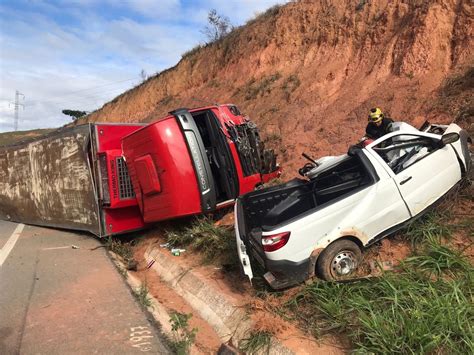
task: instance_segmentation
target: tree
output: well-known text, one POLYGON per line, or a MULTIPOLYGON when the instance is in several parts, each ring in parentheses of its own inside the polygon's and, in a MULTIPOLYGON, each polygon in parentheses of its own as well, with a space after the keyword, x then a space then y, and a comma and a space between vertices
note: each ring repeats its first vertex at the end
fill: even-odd
POLYGON ((216 10, 213 9, 208 12, 208 23, 201 32, 205 35, 210 43, 218 40, 222 38, 232 31, 234 27, 231 23, 228 17, 218 14, 216 10))
POLYGON ((87 114, 87 112, 85 111, 74 110, 64 109, 66 110, 62 110, 62 113, 66 115, 71 116, 71 118, 73 121, 76 120, 81 117, 87 114))

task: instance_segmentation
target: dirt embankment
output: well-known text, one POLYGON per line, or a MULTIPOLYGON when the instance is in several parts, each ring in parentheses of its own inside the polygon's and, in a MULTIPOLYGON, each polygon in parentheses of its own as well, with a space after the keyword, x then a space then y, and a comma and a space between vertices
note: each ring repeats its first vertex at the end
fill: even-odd
POLYGON ((54 129, 38 129, 36 130, 22 131, 10 132, 0 133, 0 146, 8 145, 33 138, 50 133, 54 129))
POLYGON ((175 66, 151 78, 139 86, 119 96, 99 110, 86 117, 90 121, 153 121, 175 108, 203 106, 206 102, 234 103, 258 123, 270 144, 278 149, 283 166, 290 172, 303 162, 299 154, 304 151, 316 156, 345 153, 349 144, 363 135, 367 112, 370 107, 379 106, 396 120, 404 120, 419 126, 425 118, 438 122, 463 121, 465 125, 472 124, 474 95, 473 71, 474 63, 474 7, 471 0, 363 1, 349 1, 332 2, 320 0, 294 2, 281 7, 275 7, 216 43, 192 50, 175 66))

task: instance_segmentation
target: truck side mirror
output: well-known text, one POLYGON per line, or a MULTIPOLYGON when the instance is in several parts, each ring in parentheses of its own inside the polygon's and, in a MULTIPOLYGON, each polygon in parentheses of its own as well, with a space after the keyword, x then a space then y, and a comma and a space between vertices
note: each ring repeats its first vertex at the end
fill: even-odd
POLYGON ((458 133, 454 132, 450 132, 443 135, 439 143, 440 147, 444 147, 446 144, 450 144, 455 142, 459 140, 460 136, 458 133))

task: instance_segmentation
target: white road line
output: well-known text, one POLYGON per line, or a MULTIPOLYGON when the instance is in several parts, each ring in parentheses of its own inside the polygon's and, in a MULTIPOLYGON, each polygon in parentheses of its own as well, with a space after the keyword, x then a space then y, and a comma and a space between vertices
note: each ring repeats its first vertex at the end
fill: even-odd
POLYGON ((18 225, 15 230, 7 241, 4 246, 0 251, 0 267, 1 267, 11 251, 15 245, 25 225, 23 224, 18 224, 18 225))

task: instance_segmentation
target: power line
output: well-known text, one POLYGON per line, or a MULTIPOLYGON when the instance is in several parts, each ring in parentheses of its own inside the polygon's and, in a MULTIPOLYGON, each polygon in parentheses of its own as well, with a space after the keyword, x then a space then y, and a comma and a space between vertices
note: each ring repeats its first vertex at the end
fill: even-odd
MULTIPOLYGON (((92 91, 98 88, 100 88, 112 85, 119 83, 121 83, 142 78, 139 76, 123 80, 112 82, 102 85, 85 89, 83 89, 67 93, 63 95, 55 96, 59 98, 75 94, 81 92, 88 91, 92 91)), ((50 100, 43 101, 37 100, 36 100, 31 101, 34 102, 54 102, 50 100)), ((10 101, 9 100, 11 99, 4 98, 0 98, 0 100, 10 101)), ((98 94, 102 93, 104 92, 100 91, 95 94, 98 94)), ((112 91, 117 90, 119 89, 115 89, 112 91)), ((110 91, 105 91, 108 92, 110 91)))
MULTIPOLYGON (((93 89, 94 90, 108 86, 117 84, 141 78, 140 76, 136 77, 113 82, 106 84, 94 87, 79 90, 75 91, 56 97, 57 98, 65 97, 82 92, 91 91, 92 96, 82 96, 75 99, 72 98, 58 101, 54 100, 34 100, 30 101, 26 104, 19 104, 19 96, 23 96, 23 99, 25 99, 25 95, 21 93, 17 90, 15 96, 15 103, 10 102, 10 104, 13 104, 15 108, 14 118, 14 122, 15 132, 18 128, 18 112, 19 106, 26 107, 31 107, 37 104, 43 104, 47 103, 59 105, 71 105, 85 100, 96 99, 103 101, 111 100, 109 98, 97 97, 97 95, 109 94, 118 95, 128 90, 122 87, 118 87, 114 89, 104 91, 100 91, 93 93, 93 89)), ((9 101, 7 99, 0 99, 1 100, 9 101)))
POLYGON ((112 82, 102 85, 94 87, 83 89, 67 93, 63 95, 58 96, 58 97, 62 97, 72 95, 81 92, 93 90, 107 86, 113 85, 119 83, 121 83, 133 80, 140 78, 139 76, 137 77, 135 77, 123 80, 112 82))
MULTIPOLYGON (((32 106, 35 104, 49 103, 54 104, 67 104, 71 102, 70 100, 74 100, 74 102, 79 101, 90 98, 97 98, 97 95, 108 94, 110 93, 119 94, 128 90, 131 90, 121 87, 117 87, 117 88, 105 91, 91 92, 92 96, 88 95, 89 96, 82 96, 77 98, 73 98, 64 100, 33 100, 28 103, 27 106, 32 106)), ((90 89, 85 89, 77 91, 75 92, 84 92, 90 89)), ((126 80, 118 82, 121 82, 137 79, 138 77, 126 80)), ((108 84, 109 85, 119 83, 117 82, 108 84)), ((67 95, 58 96, 58 97, 63 97, 67 95)), ((107 99, 98 98, 104 100, 109 100, 107 99)), ((103 87, 107 85, 103 85, 103 87)), ((95 87, 98 88, 100 87, 95 87)))
POLYGON ((109 91, 98 92, 91 96, 83 96, 75 98, 71 98, 66 100, 58 100, 60 101, 52 100, 33 100, 29 102, 26 106, 32 106, 36 104, 42 104, 46 103, 55 104, 65 104, 72 103, 77 101, 81 101, 87 99, 91 99, 95 98, 107 100, 105 98, 101 98, 97 95, 113 93, 118 94, 119 94, 125 90, 122 88, 115 88, 117 89, 107 90, 109 91))

